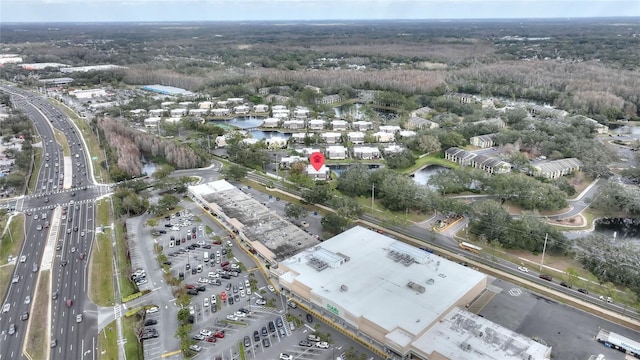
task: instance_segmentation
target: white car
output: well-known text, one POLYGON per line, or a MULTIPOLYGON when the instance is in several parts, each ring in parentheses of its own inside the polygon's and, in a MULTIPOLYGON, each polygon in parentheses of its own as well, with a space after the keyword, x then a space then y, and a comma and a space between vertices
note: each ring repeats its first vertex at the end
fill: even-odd
POLYGON ((206 278, 199 278, 198 281, 200 283, 208 283, 208 279, 206 278))
POLYGON ((240 319, 236 316, 232 315, 227 315, 226 318, 228 320, 237 321, 240 319))
POLYGON ((27 258, 26 255, 22 255, 20 258, 20 263, 25 263, 27 258))
POLYGON ((246 317, 246 314, 245 313, 240 311, 236 311, 234 314, 236 317, 241 318, 246 317))
POLYGON ((209 298, 207 298, 205 297, 203 301, 203 307, 209 307, 209 298))
POLYGON ((169 247, 172 248, 175 246, 175 243, 172 239, 169 244, 169 247))
POLYGON ((611 297, 598 296, 601 301, 605 301, 609 303, 612 303, 613 302, 611 297))
POLYGON ((10 303, 5 303, 7 304, 4 304, 2 309, 2 313, 6 313, 10 311, 11 306, 10 303))
POLYGON ((245 297, 246 295, 244 288, 243 290, 240 290, 240 295, 241 297, 245 297))
POLYGON ((199 352, 203 349, 200 346, 196 345, 192 345, 188 348, 191 350, 197 352, 199 352))
POLYGON ((266 305, 267 301, 263 299, 257 299, 255 303, 257 305, 261 305, 259 306, 266 305))
POLYGON ((77 314, 76 318, 76 322, 78 323, 82 322, 83 319, 83 315, 81 314, 77 314))
POLYGON ((282 353, 279 356, 279 360, 293 360, 293 356, 288 354, 282 353))
POLYGON ((216 295, 211 295, 211 301, 210 301, 212 305, 217 303, 216 295))
POLYGON ((233 244, 229 239, 227 242, 227 246, 232 247, 233 245, 233 244))
POLYGON ((29 295, 27 295, 24 300, 24 304, 30 304, 31 299, 29 295))
POLYGON ((520 267, 519 265, 518 270, 522 272, 527 273, 529 272, 528 268, 521 266, 520 267))
POLYGON ((76 252, 76 248, 74 247, 72 247, 71 250, 72 253, 75 253, 76 252))
POLYGON ((215 272, 209 272, 208 275, 209 278, 220 278, 220 274, 215 272))
POLYGON ((246 289, 246 293, 247 295, 251 295, 252 293, 250 288, 248 286, 246 289))
POLYGON ((146 310, 147 315, 148 314, 155 313, 159 311, 159 308, 157 307, 152 307, 146 310))
POLYGON ((275 288, 271 285, 268 285, 267 287, 269 291, 274 292, 275 292, 275 288))
POLYGON ((201 240, 199 241, 196 242, 196 243, 201 246, 202 246, 206 245, 205 241, 201 240))
POLYGON ((212 331, 206 329, 202 329, 200 332, 200 335, 202 335, 206 337, 212 336, 212 331))
POLYGON ((19 276, 17 275, 13 277, 12 280, 12 284, 18 283, 19 280, 19 276))
POLYGON ((329 345, 327 342, 317 342, 316 345, 319 348, 328 349, 329 345))

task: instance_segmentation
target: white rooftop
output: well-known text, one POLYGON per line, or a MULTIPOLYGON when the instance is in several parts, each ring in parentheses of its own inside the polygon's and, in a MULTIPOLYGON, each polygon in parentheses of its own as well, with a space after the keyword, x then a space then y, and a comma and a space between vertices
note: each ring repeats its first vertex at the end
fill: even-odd
POLYGON ((525 359, 536 360, 549 359, 551 348, 524 336, 460 308, 456 308, 451 311, 438 323, 430 329, 413 343, 414 348, 427 354, 438 353, 449 359, 500 360, 520 360, 525 359))
MULTIPOLYGON (((400 329, 408 339, 396 342, 403 345, 411 341, 441 316, 457 301, 480 283, 486 281, 486 275, 360 226, 356 226, 282 262, 282 270, 291 269, 280 276, 282 283, 299 282, 310 289, 311 297, 343 309, 340 313, 350 314, 355 318, 362 317, 390 333, 400 329), (319 259, 328 266, 318 271, 318 261, 311 259, 319 259), (402 262, 402 256, 414 258, 406 264, 402 262), (347 261, 341 262, 337 258, 349 257, 347 261), (412 288, 408 287, 409 281, 417 284, 412 288), (423 292, 414 289, 422 287, 423 292)), ((343 320, 351 322, 341 314, 343 320)))

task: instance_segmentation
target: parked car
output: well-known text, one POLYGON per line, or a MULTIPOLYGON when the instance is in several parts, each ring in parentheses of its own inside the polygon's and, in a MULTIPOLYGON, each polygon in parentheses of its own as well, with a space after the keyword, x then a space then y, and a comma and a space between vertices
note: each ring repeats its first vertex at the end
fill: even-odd
POLYGON ((144 322, 144 326, 148 326, 155 325, 157 324, 157 320, 153 319, 148 319, 144 322))
POLYGON ((329 345, 327 342, 323 342, 321 341, 316 343, 316 347, 326 349, 328 349, 329 345))
POLYGON ((202 335, 197 334, 199 335, 195 335, 191 338, 194 340, 198 341, 202 341, 206 338, 202 335))
POLYGON ((244 336, 243 343, 245 347, 246 348, 250 348, 251 346, 251 340, 249 336, 244 336))
POLYGON ((310 342, 306 340, 303 340, 299 342, 299 346, 310 347, 314 345, 310 342))
POLYGON ((311 314, 307 313, 306 315, 306 319, 308 323, 312 323, 313 322, 313 318, 311 314))
POLYGON ((199 352, 203 349, 200 346, 196 345, 192 345, 188 348, 191 350, 197 352, 199 352))
POLYGON ((257 330, 253 332, 254 341, 259 342, 260 340, 260 335, 258 331, 257 330))
POLYGON ((268 338, 263 338, 262 343, 263 341, 263 345, 265 348, 270 346, 270 342, 268 338))

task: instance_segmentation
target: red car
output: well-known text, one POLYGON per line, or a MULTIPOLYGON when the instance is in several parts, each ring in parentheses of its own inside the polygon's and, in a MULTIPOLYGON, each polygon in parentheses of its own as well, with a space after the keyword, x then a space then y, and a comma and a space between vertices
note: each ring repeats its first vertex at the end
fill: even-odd
POLYGON ((73 301, 70 299, 69 298, 66 302, 66 306, 69 308, 73 305, 73 301))
POLYGON ((227 299, 227 295, 225 291, 223 291, 220 296, 221 300, 224 301, 227 299))
POLYGON ((220 338, 220 339, 224 338, 225 334, 224 335, 224 331, 219 331, 213 334, 213 336, 217 337, 215 338, 220 338))
POLYGON ((226 262, 223 262, 219 265, 224 268, 225 267, 229 265, 231 263, 228 261, 224 261, 226 262))
POLYGON ((213 244, 217 245, 221 245, 223 243, 219 240, 215 240, 214 242, 213 240, 213 244))
POLYGON ((196 288, 195 285, 188 284, 184 286, 186 287, 184 288, 189 289, 194 289, 196 288))
POLYGON ((215 343, 216 342, 216 338, 212 336, 208 337, 206 339, 207 342, 211 342, 215 343))

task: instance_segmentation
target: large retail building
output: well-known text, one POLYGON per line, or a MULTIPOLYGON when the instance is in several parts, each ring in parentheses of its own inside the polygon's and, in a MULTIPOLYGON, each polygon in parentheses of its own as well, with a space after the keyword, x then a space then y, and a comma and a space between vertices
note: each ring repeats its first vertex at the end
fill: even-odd
POLYGON ((278 269, 274 270, 282 289, 291 296, 330 318, 340 326, 353 331, 368 341, 377 343, 389 353, 401 358, 416 359, 492 359, 501 360, 522 359, 550 359, 550 348, 463 309, 485 290, 488 276, 474 270, 363 227, 357 226, 347 231, 278 263, 278 269))

